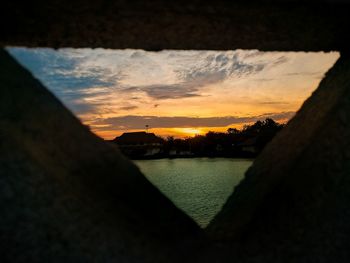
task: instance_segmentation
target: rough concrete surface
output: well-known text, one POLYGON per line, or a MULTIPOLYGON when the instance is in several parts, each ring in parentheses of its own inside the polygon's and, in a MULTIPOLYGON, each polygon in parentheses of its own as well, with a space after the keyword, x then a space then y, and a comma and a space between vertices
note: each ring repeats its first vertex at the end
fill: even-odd
POLYGON ((292 50, 305 51, 349 50, 349 43, 350 27, 346 27, 350 5, 349 1, 342 1, 336 4, 331 1, 292 1, 288 0, 280 1, 262 0, 258 1, 216 0, 179 0, 175 1, 157 0, 150 1, 138 0, 96 0, 92 1, 78 0, 27 1, 11 0, 1 4, 0 13, 0 46, 8 45, 54 47, 73 47, 138 48, 150 50, 171 49, 207 49, 211 50, 256 49, 274 51, 292 50))
POLYGON ((211 223, 207 230, 216 240, 225 240, 232 243, 235 248, 239 247, 248 252, 249 257, 265 258, 269 262, 279 259, 285 262, 348 262, 350 258, 349 250, 350 238, 350 228, 348 223, 350 219, 350 141, 350 57, 343 56, 327 74, 317 90, 304 104, 297 114, 264 150, 247 172, 245 178, 235 190, 221 211, 211 223))
POLYGON ((26 70, 21 67, 4 51, 0 50, 0 203, 1 210, 0 223, 0 262, 77 262, 114 260, 118 262, 161 261, 162 257, 166 257, 167 261, 177 257, 182 249, 186 250, 187 243, 191 243, 191 239, 200 234, 199 228, 192 220, 179 210, 154 187, 145 178, 131 162, 122 156, 117 148, 94 135, 76 118, 26 70), (176 253, 171 252, 176 248, 176 253))
POLYGON ((162 49, 250 49, 294 51, 340 50, 342 56, 293 119, 263 152, 248 171, 245 178, 204 233, 144 178, 137 168, 121 155, 116 147, 96 137, 84 126, 48 91, 1 48, 0 55, 0 262, 258 262, 349 262, 350 222, 350 84, 349 29, 348 25, 349 1, 205 1, 127 1, 121 0, 71 1, 63 0, 22 2, 15 0, 0 4, 0 46, 13 45, 51 47, 86 47, 162 49))

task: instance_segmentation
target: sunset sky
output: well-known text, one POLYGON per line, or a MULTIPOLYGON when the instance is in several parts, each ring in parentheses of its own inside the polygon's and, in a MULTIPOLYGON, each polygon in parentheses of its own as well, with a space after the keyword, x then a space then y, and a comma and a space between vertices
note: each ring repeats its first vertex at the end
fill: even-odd
POLYGON ((262 52, 254 50, 216 51, 179 51, 167 50, 159 52, 148 52, 140 50, 74 49, 62 49, 58 50, 48 49, 8 48, 8 50, 21 64, 25 66, 95 133, 106 139, 111 139, 124 132, 145 130, 145 125, 149 125, 149 131, 164 136, 186 137, 205 133, 210 130, 215 131, 225 131, 230 127, 237 127, 270 117, 279 122, 286 122, 298 110, 305 99, 315 90, 323 76, 339 57, 339 53, 269 52, 262 52))

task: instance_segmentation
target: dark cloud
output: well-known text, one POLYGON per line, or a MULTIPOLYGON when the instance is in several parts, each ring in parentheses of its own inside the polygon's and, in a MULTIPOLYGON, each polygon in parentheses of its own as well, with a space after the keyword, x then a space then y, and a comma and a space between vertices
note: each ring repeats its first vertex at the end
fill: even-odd
MULTIPOLYGON (((274 60, 267 62, 259 62, 252 63, 244 62, 244 56, 242 59, 238 54, 230 55, 220 53, 218 54, 209 54, 198 66, 188 69, 176 71, 178 78, 183 81, 179 84, 165 85, 152 85, 136 88, 132 88, 140 91, 144 91, 149 97, 156 99, 178 99, 199 96, 201 96, 201 88, 208 85, 222 82, 226 79, 234 75, 239 77, 257 73, 263 71, 268 66, 275 66, 284 63, 288 60, 286 57, 282 56, 274 60)), ((263 81, 268 81, 273 79, 264 79, 263 81)))
POLYGON ((290 104, 289 102, 281 101, 260 101, 262 102, 258 102, 258 104, 267 105, 285 105, 290 104))
MULTIPOLYGON (((89 104, 85 103, 75 102, 70 104, 70 108, 74 113, 78 115, 80 114, 91 113, 96 111, 96 108, 100 105, 98 104, 89 104)), ((64 101, 62 101, 66 104, 68 102, 64 101)))
POLYGON ((31 50, 24 48, 14 48, 9 50, 11 54, 20 59, 21 63, 31 70, 34 75, 44 82, 55 94, 69 105, 79 98, 83 99, 90 96, 101 95, 102 89, 97 91, 89 92, 89 88, 100 87, 111 88, 108 92, 112 92, 112 86, 114 92, 127 92, 142 91, 155 100, 176 99, 195 97, 201 96, 202 88, 211 84, 219 83, 232 76, 244 76, 260 72, 270 65, 277 65, 288 61, 284 55, 272 60, 259 60, 254 58, 262 54, 258 51, 246 52, 239 51, 235 52, 218 52, 216 53, 204 51, 196 53, 186 57, 175 52, 170 52, 169 57, 173 59, 173 63, 178 60, 185 65, 183 60, 189 59, 190 67, 183 67, 174 71, 178 79, 172 84, 158 84, 146 85, 138 87, 128 87, 122 84, 121 80, 128 77, 128 71, 133 65, 130 61, 137 59, 143 65, 142 70, 151 70, 158 66, 151 57, 146 55, 144 51, 135 51, 128 55, 130 62, 122 59, 117 63, 121 63, 120 70, 114 66, 113 70, 104 64, 99 65, 93 62, 95 58, 105 57, 106 54, 95 52, 91 52, 90 57, 80 51, 57 51, 50 49, 31 50), (250 61, 252 57, 254 62, 250 61))
POLYGON ((137 51, 133 52, 130 56, 130 58, 143 58, 144 56, 144 54, 140 51, 137 51))
POLYGON ((98 125, 102 124, 105 125, 109 125, 109 128, 118 130, 119 129, 143 129, 146 124, 153 128, 170 128, 177 127, 181 128, 194 127, 223 127, 228 126, 233 124, 237 124, 249 122, 253 122, 258 120, 262 120, 266 118, 272 118, 277 121, 279 120, 291 118, 294 114, 294 112, 282 112, 280 113, 268 113, 261 115, 257 116, 241 117, 232 116, 222 117, 209 117, 205 118, 197 117, 185 117, 181 116, 171 117, 147 116, 138 116, 130 115, 97 120, 93 124, 98 125))
MULTIPOLYGON (((263 71, 268 66, 281 64, 287 61, 286 57, 282 56, 274 60, 268 61, 245 62, 246 58, 249 58, 262 54, 256 51, 245 55, 242 53, 224 53, 210 54, 203 56, 206 52, 199 53, 198 64, 194 66, 180 70, 175 70, 179 83, 165 84, 160 85, 156 84, 140 86, 122 87, 119 90, 125 93, 140 92, 144 92, 151 98, 156 100, 179 99, 202 96, 202 88, 208 85, 222 82, 232 76, 237 76, 239 77, 257 73, 263 71)), ((140 52, 135 52, 130 56, 134 57, 138 57, 142 55, 140 52)), ((192 56, 191 61, 195 60, 192 56)))
POLYGON ((180 70, 175 71, 181 83, 162 85, 153 85, 134 87, 127 87, 122 90, 126 92, 143 91, 150 97, 157 100, 170 99, 178 99, 201 96, 201 88, 202 88, 208 85, 222 82, 226 79, 234 75, 238 77, 257 73, 262 71, 265 67, 279 63, 284 63, 283 57, 267 62, 257 62, 253 63, 244 62, 244 55, 242 58, 237 54, 230 55, 220 53, 216 54, 210 54, 203 59, 200 59, 200 63, 198 65, 188 69, 180 70))
POLYGON ((317 72, 292 72, 284 74, 287 76, 313 76, 323 74, 323 72, 319 71, 315 71, 317 72))
POLYGON ((276 59, 273 63, 273 66, 275 66, 286 63, 288 60, 289 59, 285 56, 280 56, 280 57, 276 59))
POLYGON ((138 107, 134 105, 129 105, 131 106, 124 106, 119 108, 119 110, 125 110, 125 111, 129 110, 133 110, 138 108, 138 107))
MULTIPOLYGON (((177 72, 180 78, 187 82, 188 81, 192 82, 197 83, 201 86, 208 84, 211 84, 223 81, 229 77, 234 76, 240 77, 249 75, 257 73, 263 71, 266 67, 271 65, 273 66, 281 64, 286 62, 287 58, 283 56, 271 61, 255 61, 254 63, 245 61, 248 56, 241 55, 237 53, 233 54, 226 54, 220 53, 218 54, 211 54, 206 57, 203 62, 196 66, 192 68, 180 71, 177 72)), ((257 52, 255 53, 261 54, 257 52)))
POLYGON ((202 96, 198 93, 199 89, 191 86, 192 85, 186 84, 174 84, 172 85, 152 85, 137 87, 130 87, 122 89, 121 90, 121 91, 126 93, 133 92, 140 92, 140 91, 144 92, 150 97, 157 100, 172 99, 179 99, 184 98, 202 96))
POLYGON ((276 79, 270 78, 256 78, 252 79, 253 81, 262 82, 267 82, 275 80, 276 79))
POLYGON ((186 85, 162 85, 160 86, 154 85, 146 87, 145 86, 142 90, 147 93, 147 95, 155 99, 161 100, 162 99, 178 99, 192 97, 201 96, 198 92, 197 88, 186 85))

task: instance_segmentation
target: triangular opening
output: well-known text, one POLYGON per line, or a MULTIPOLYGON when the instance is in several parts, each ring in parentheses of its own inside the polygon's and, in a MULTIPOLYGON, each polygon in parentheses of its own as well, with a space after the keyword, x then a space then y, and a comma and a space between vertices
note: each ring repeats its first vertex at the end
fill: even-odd
POLYGON ((9 52, 23 65, 27 68, 96 134, 107 140, 122 136, 123 133, 140 132, 135 139, 119 145, 123 152, 136 160, 135 162, 151 182, 155 185, 181 209, 193 218, 200 226, 205 227, 220 209, 241 179, 255 157, 263 148, 257 145, 258 134, 247 136, 244 132, 258 121, 269 119, 281 124, 287 122, 299 108, 302 103, 316 88, 326 72, 339 57, 339 53, 269 52, 262 52, 255 50, 219 51, 181 51, 167 50, 159 52, 147 52, 142 50, 64 49, 59 50, 47 49, 7 48, 9 52))

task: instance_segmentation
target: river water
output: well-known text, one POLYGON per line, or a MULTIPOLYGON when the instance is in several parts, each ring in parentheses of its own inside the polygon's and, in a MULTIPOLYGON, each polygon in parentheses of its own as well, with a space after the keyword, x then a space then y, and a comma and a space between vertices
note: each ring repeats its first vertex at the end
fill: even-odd
POLYGON ((183 159, 179 158, 177 159, 139 160, 135 161, 136 164, 150 181, 179 208, 189 215, 202 227, 206 227, 213 218, 221 209, 227 199, 232 193, 235 187, 243 177, 245 172, 253 161, 249 159, 211 158, 191 158, 183 159))

